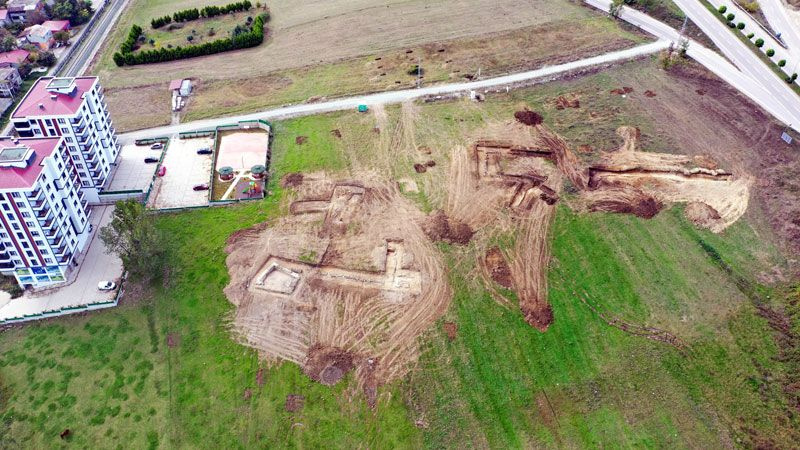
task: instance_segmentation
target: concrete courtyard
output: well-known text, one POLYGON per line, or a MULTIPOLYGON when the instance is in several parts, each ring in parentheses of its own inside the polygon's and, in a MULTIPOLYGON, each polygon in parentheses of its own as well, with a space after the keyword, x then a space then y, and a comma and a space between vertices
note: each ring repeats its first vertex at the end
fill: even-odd
POLYGON ((181 139, 174 137, 170 141, 162 162, 162 167, 167 168, 164 177, 158 177, 151 191, 147 207, 155 209, 184 208, 188 207, 203 206, 208 204, 208 191, 194 191, 193 186, 200 184, 208 184, 210 179, 212 160, 212 155, 198 155, 197 150, 204 148, 212 148, 214 143, 212 138, 181 139))
POLYGON ((162 150, 152 150, 147 146, 139 146, 132 144, 123 145, 117 160, 117 166, 111 182, 106 190, 109 191, 147 190, 158 165, 155 163, 145 163, 144 158, 149 157, 160 158, 162 150))

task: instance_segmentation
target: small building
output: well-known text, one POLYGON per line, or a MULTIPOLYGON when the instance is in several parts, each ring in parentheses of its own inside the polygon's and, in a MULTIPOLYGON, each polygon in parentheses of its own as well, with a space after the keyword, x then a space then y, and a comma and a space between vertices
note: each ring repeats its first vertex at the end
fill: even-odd
POLYGON ((169 90, 172 92, 177 94, 180 90, 181 85, 183 81, 182 79, 175 79, 170 82, 169 86, 169 90))
POLYGON ((29 58, 30 54, 27 50, 18 49, 8 52, 0 53, 0 68, 11 67, 17 68, 24 62, 29 58))
POLYGON ((169 86, 169 90, 175 95, 182 96, 187 96, 191 93, 192 87, 190 79, 175 79, 170 82, 169 86))
POLYGON ((4 27, 9 24, 11 23, 8 13, 8 9, 3 8, 1 9, 0 10, 0 26, 4 27))
POLYGON ((68 31, 72 28, 69 20, 48 20, 40 24, 44 27, 50 30, 54 34, 64 31, 68 31))
POLYGON ((25 29, 22 34, 24 40, 25 40, 32 45, 34 45, 43 50, 49 50, 55 42, 52 31, 43 25, 34 25, 25 29))
POLYGON ((40 0, 9 0, 6 5, 9 20, 22 23, 31 21, 39 17, 44 17, 45 12, 44 1, 40 0))
POLYGON ((22 83, 22 81, 18 69, 10 66, 5 68, 0 68, 0 97, 9 98, 13 97, 18 91, 22 83))

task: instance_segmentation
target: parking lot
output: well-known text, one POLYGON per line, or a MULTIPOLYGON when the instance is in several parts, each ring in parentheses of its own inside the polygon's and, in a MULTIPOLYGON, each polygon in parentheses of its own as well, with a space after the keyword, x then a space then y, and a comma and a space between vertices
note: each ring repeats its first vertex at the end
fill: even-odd
POLYGON ((150 193, 148 207, 156 209, 182 208, 186 207, 201 206, 208 204, 208 190, 194 191, 193 187, 200 184, 209 184, 212 162, 212 155, 198 155, 197 151, 202 148, 211 148, 213 144, 213 138, 200 138, 186 139, 172 138, 169 143, 161 165, 165 170, 164 176, 158 177, 150 193))
POLYGON ((132 144, 123 146, 118 157, 116 170, 110 184, 106 190, 109 191, 147 190, 157 167, 157 164, 144 162, 145 157, 153 157, 158 158, 162 155, 160 150, 151 150, 149 145, 145 146, 139 146, 132 144))

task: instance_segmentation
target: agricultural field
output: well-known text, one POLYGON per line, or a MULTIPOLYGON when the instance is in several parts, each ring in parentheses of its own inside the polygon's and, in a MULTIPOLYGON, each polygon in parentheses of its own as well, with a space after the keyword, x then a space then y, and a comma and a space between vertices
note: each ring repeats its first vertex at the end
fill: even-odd
MULTIPOLYGON (((171 79, 182 77, 195 78, 197 87, 181 119, 188 120, 256 110, 265 107, 306 101, 322 95, 333 96, 411 87, 417 80, 408 71, 422 59, 424 83, 461 80, 481 74, 488 76, 570 60, 631 46, 644 41, 643 37, 624 30, 602 14, 568 0, 546 1, 503 0, 498 2, 464 1, 441 2, 381 0, 295 2, 284 0, 268 2, 271 18, 266 42, 255 48, 198 58, 134 67, 117 67, 112 58, 133 24, 140 24, 148 34, 150 20, 183 8, 199 6, 194 1, 132 0, 89 72, 103 78, 108 102, 119 131, 169 124, 170 119, 167 86, 171 79)), ((218 0, 208 4, 225 4, 226 0, 218 0)))
MULTIPOLYGON (((796 217, 798 167, 786 157, 798 150, 777 141, 778 126, 720 81, 691 65, 664 72, 655 59, 630 63, 598 73, 494 96, 481 103, 458 101, 377 108, 366 114, 347 112, 276 122, 269 194, 264 201, 159 216, 158 227, 169 234, 168 269, 152 286, 130 283, 122 306, 111 310, 27 325, 0 333, 0 445, 5 448, 62 446, 59 433, 69 428, 71 443, 79 446, 204 447, 462 448, 467 447, 789 447, 798 440, 796 381, 797 291, 791 280, 798 262, 787 258, 800 243, 788 217, 796 217), (605 181, 592 178, 583 186, 580 168, 592 167, 604 177, 616 177, 613 163, 621 156, 662 169, 653 179, 635 178, 631 182, 656 201, 636 202, 631 214, 590 209, 605 181), (254 329, 264 309, 315 333, 311 343, 281 332, 280 324, 263 323, 263 334, 254 329), (548 176, 528 190, 505 190, 521 166, 548 176), (491 222, 467 231, 456 223, 488 218, 462 214, 479 193, 491 222), (723 193, 703 200, 719 206, 718 215, 700 215, 676 195, 705 195, 723 193), (267 253, 276 255, 286 270, 309 275, 293 288, 284 276, 275 279, 267 253), (707 189, 697 194, 679 175, 686 163, 698 166, 707 189), (299 304, 321 300, 339 302, 339 314, 321 301, 318 310, 280 308, 287 295, 299 304), (470 156, 477 164, 480 189, 457 175, 470 156), (652 184, 676 189, 673 201, 647 191, 652 184), (527 261, 540 279, 520 278, 516 261, 527 261), (750 194, 744 202, 728 190, 743 180, 750 194), (353 354, 312 346, 313 342, 346 346, 353 354), (400 238, 376 253, 370 246, 387 237, 400 238), (358 303, 367 290, 381 300, 358 303), (511 206, 491 207, 508 193, 511 206), (324 240, 334 252, 311 247, 324 240), (311 356, 306 364, 297 359, 304 350, 311 356), (378 356, 372 363, 357 352, 378 356)), ((626 196, 599 205, 624 205, 626 196)))

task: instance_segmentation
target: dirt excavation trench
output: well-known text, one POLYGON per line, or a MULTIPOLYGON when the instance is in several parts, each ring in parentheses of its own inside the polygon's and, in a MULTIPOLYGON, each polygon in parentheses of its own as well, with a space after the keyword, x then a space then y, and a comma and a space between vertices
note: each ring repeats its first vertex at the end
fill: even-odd
POLYGON ((550 229, 560 202, 580 212, 602 211, 652 217, 669 204, 686 203, 686 216, 696 225, 720 233, 746 212, 752 177, 724 170, 709 159, 639 151, 639 131, 631 126, 617 129, 624 142, 620 148, 600 153, 591 165, 582 161, 561 138, 543 125, 539 113, 519 110, 512 121, 489 123, 471 138, 472 145, 451 148, 447 177, 432 172, 418 175, 443 184, 447 191, 441 209, 427 215, 399 192, 398 184, 375 172, 355 169, 354 180, 334 179, 325 174, 289 174, 281 183, 292 195, 286 217, 235 233, 227 243, 227 263, 231 280, 224 293, 236 307, 231 327, 236 336, 267 359, 291 361, 301 366, 309 377, 323 384, 335 384, 352 373, 371 406, 377 404, 378 386, 403 376, 418 357, 418 338, 447 311, 451 297, 443 256, 435 245, 438 240, 463 247, 465 256, 479 254, 477 267, 496 300, 513 306, 512 290, 525 321, 544 333, 556 318, 548 301, 547 275, 551 257, 550 229), (491 243, 493 236, 513 236, 513 244, 502 249, 491 243))
POLYGON ((246 344, 258 349, 265 358, 290 360, 301 366, 309 377, 324 384, 336 384, 352 370, 371 405, 377 401, 377 386, 402 376, 417 357, 417 338, 445 313, 451 297, 441 257, 419 226, 425 216, 399 194, 391 184, 379 182, 334 181, 323 175, 307 175, 291 177, 297 200, 290 204, 290 214, 268 227, 260 226, 239 232, 229 239, 227 264, 232 278, 224 293, 237 307, 233 323, 234 332, 246 344))

